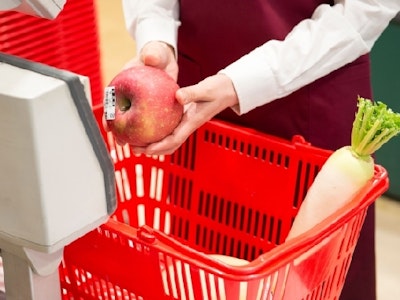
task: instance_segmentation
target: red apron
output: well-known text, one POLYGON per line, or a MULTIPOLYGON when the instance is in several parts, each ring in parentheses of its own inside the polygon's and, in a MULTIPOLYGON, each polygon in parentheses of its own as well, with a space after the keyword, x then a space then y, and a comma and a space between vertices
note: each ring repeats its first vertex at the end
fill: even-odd
MULTIPOLYGON (((322 3, 330 3, 330 1, 316 0, 263 0, 180 0, 180 17, 182 24, 179 29, 178 48, 178 61, 180 69, 178 81, 181 86, 192 85, 220 70, 270 39, 283 39, 294 26, 302 20, 310 17, 317 6, 322 3)), ((369 57, 365 55, 348 65, 318 80, 286 97, 257 108, 239 117, 229 108, 216 117, 241 125, 254 128, 267 133, 289 139, 295 134, 300 134, 315 146, 334 150, 350 143, 350 136, 358 95, 368 98, 372 98, 371 91, 369 57)), ((372 206, 367 216, 340 300, 375 300, 374 210, 372 206)))

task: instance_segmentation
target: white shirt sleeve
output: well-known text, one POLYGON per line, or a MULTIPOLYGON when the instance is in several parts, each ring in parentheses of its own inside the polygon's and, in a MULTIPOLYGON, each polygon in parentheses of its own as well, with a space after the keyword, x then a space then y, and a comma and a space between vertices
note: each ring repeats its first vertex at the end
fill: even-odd
POLYGON ((257 107, 288 95, 306 85, 353 61, 362 55, 369 52, 377 39, 400 9, 400 0, 336 0, 334 6, 320 5, 315 11, 311 19, 303 20, 291 31, 283 41, 271 40, 220 71, 231 78, 239 98, 239 105, 232 108, 239 114, 243 114, 257 107))
POLYGON ((123 10, 127 29, 131 36, 135 39, 136 45, 136 53, 139 53, 143 46, 148 42, 157 40, 165 42, 172 46, 176 51, 177 39, 177 33, 180 22, 179 21, 179 0, 122 0, 123 10))

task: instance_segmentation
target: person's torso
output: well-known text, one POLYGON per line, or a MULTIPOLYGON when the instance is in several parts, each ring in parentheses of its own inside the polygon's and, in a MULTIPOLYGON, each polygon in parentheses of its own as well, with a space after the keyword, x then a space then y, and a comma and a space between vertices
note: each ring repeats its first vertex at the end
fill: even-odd
MULTIPOLYGON (((180 0, 180 16, 181 24, 178 37, 178 52, 179 74, 178 83, 182 86, 192 85, 220 70, 257 47, 272 39, 283 40, 296 24, 302 20, 311 17, 316 7, 323 3, 331 4, 330 1, 314 0, 180 0)), ((348 142, 358 94, 370 98, 369 57, 363 56, 356 61, 303 88, 287 97, 255 109, 244 115, 238 116, 230 110, 225 111, 217 117, 236 123, 289 139, 295 134, 300 134, 317 146, 334 149, 348 142)))

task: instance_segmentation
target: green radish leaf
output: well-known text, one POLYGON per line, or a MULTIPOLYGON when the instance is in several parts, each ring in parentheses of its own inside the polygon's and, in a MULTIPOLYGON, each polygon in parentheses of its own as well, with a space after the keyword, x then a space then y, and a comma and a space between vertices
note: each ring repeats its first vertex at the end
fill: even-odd
POLYGON ((400 133, 400 114, 394 112, 385 104, 379 101, 375 102, 371 100, 358 96, 358 108, 353 125, 351 140, 351 148, 355 154, 361 157, 366 157, 370 156, 393 137, 400 133))

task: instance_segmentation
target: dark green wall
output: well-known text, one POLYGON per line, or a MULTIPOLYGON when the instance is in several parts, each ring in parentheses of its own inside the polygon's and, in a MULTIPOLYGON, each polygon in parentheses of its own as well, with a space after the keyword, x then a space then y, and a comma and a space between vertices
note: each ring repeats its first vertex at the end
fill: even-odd
MULTIPOLYGON (((372 80, 374 92, 374 99, 384 102, 395 111, 400 113, 400 22, 396 18, 389 26, 378 40, 371 51, 372 67, 372 80)), ((387 195, 400 201, 400 136, 396 136, 376 152, 376 162, 386 168, 389 174, 390 184, 387 195)))

